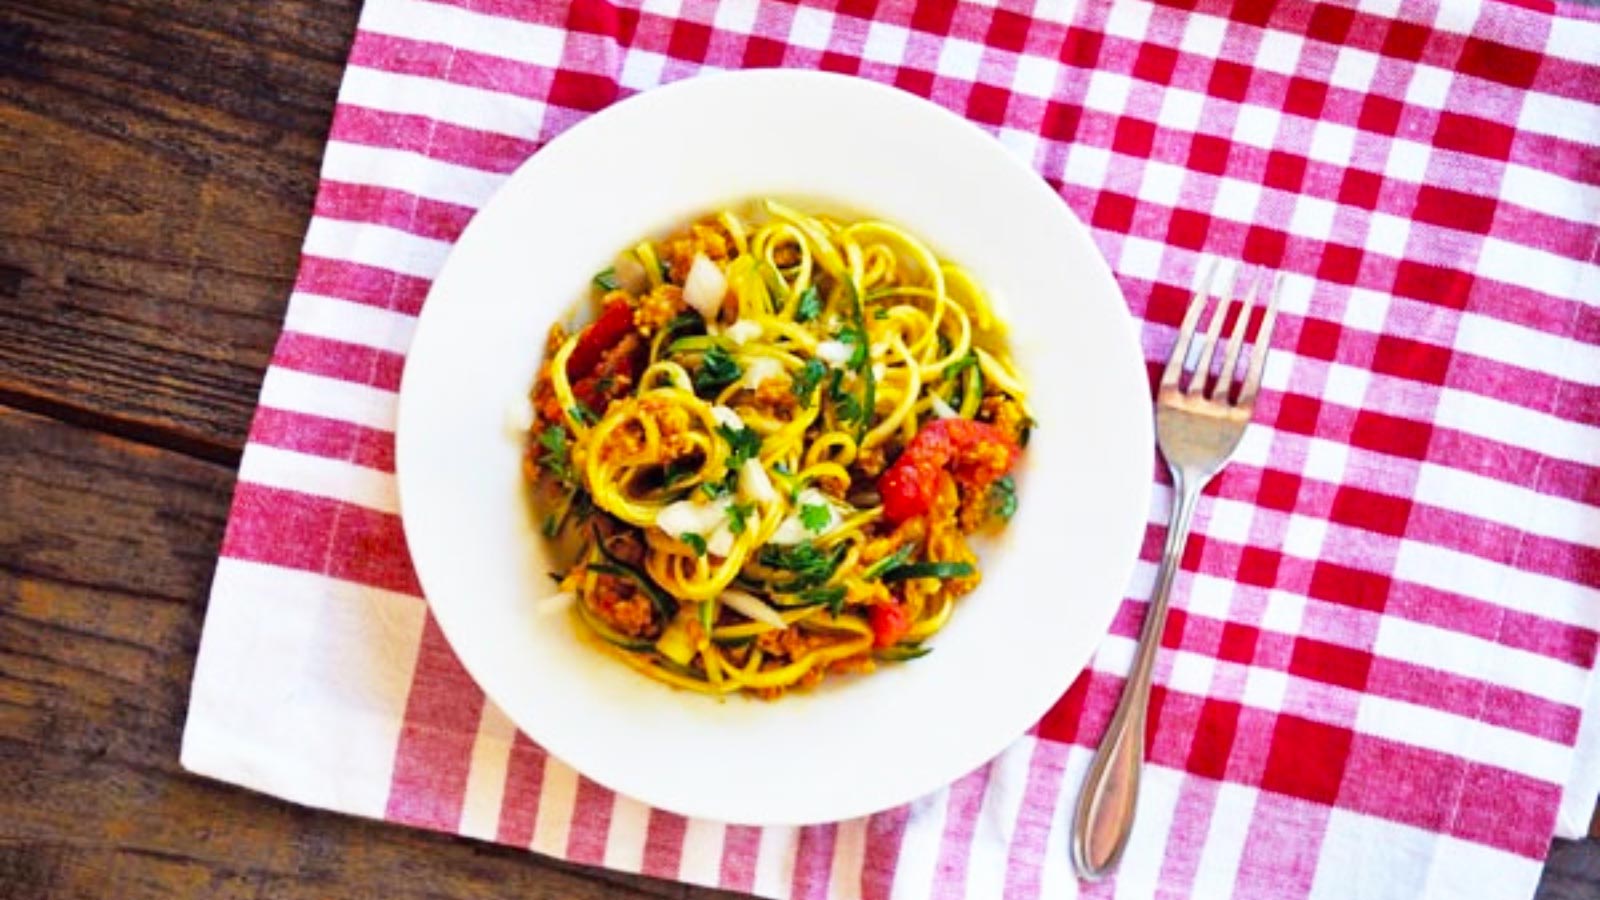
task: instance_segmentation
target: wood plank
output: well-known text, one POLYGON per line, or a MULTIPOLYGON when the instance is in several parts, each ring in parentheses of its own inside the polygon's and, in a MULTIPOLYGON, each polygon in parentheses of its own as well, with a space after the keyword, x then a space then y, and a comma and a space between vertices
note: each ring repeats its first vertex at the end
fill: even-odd
POLYGON ((0 401, 217 460, 236 460, 291 285, 346 48, 354 30, 357 1, 248 4, 194 2, 57 0, 49 4, 3 0, 0 7, 0 401))
POLYGON ((228 468, 0 407, 0 586, 0 880, 6 897, 319 898, 328 896, 594 898, 708 898, 726 896, 660 881, 559 863, 518 850, 302 808, 185 774, 178 766, 178 750, 213 555, 221 537, 233 474, 228 468))

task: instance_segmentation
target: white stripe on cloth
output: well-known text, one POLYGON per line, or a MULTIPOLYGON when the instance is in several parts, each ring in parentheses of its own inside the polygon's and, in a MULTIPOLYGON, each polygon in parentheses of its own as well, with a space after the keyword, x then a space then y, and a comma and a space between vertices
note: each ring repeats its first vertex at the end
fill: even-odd
POLYGON ((412 316, 370 305, 299 291, 291 295, 284 325, 285 330, 403 355, 409 348, 415 330, 415 320, 412 316))
POLYGON ((194 678, 181 758, 184 768, 309 806, 376 818, 383 817, 390 788, 394 750, 399 738, 425 617, 425 605, 416 598, 309 573, 224 557, 218 561, 194 678))
POLYGON ((860 900, 862 893, 861 875, 865 856, 866 827, 869 820, 866 816, 838 823, 830 866, 828 889, 828 900, 860 900))
POLYGON ((1515 435, 1517 445, 1534 449, 1543 454, 1589 466, 1600 466, 1600 428, 1570 420, 1491 397, 1446 388, 1441 390, 1433 418, 1436 425, 1491 440, 1503 442, 1515 435))
POLYGON ((631 797, 621 794, 615 794, 602 863, 607 867, 632 872, 639 872, 643 865, 650 813, 649 807, 631 797))
POLYGON ((1023 800, 1023 790, 1027 787, 1036 742, 1034 738, 1024 737, 1013 742, 995 759, 978 814, 967 866, 966 896, 975 900, 1002 897, 1005 888, 1010 851, 1015 835, 1015 828, 1023 800))
POLYGON ((1393 616, 1383 616, 1379 621, 1377 638, 1370 651, 1375 655, 1464 676, 1497 686, 1509 688, 1581 709, 1591 671, 1544 655, 1503 645, 1477 637, 1393 616))
POLYGON ((786 900, 792 895, 794 869, 799 846, 800 831, 796 828, 778 827, 761 828, 754 870, 752 892, 758 895, 786 900))
POLYGON ((311 255, 361 264, 426 279, 434 278, 452 247, 448 242, 418 236, 399 229, 373 223, 344 221, 315 216, 310 221, 303 248, 304 252, 311 255))
POLYGON ((516 727, 492 701, 485 700, 473 748, 467 782, 465 787, 459 831, 462 835, 488 841, 494 840, 497 834, 512 746, 516 727))
POLYGON ((1468 597, 1490 597, 1495 604, 1516 611, 1587 629, 1593 628, 1594 610, 1600 607, 1600 590, 1515 568, 1469 554, 1415 541, 1402 541, 1392 571, 1393 577, 1468 597))
POLYGON ((578 788, 578 772, 553 756, 546 756, 531 847, 534 851, 564 859, 567 858, 568 841, 578 788))
POLYGON ((295 371, 277 365, 269 368, 263 381, 259 405, 268 408, 323 417, 385 431, 394 430, 397 396, 394 392, 342 380, 295 371))
POLYGON ((947 786, 913 802, 901 845, 891 893, 893 900, 924 900, 931 896, 939 875, 937 870, 950 792, 947 786))
POLYGON ((425 118, 487 132, 527 139, 536 138, 548 108, 546 103, 512 94, 427 78, 352 65, 347 70, 340 94, 340 104, 425 118))
POLYGON ((330 141, 325 152, 322 173, 324 179, 345 183, 369 185, 403 191, 432 200, 476 208, 481 207, 505 181, 507 175, 433 159, 413 151, 378 147, 339 141, 330 141))
POLYGON ((686 821, 678 876, 679 880, 703 886, 719 886, 721 861, 726 833, 726 826, 720 822, 691 818, 686 821))
POLYGON ((360 28, 365 31, 425 42, 446 44, 457 49, 553 68, 560 64, 566 40, 564 31, 549 26, 475 12, 460 6, 414 0, 368 0, 361 15, 360 28))
POLYGON ((398 514, 397 490, 394 475, 343 461, 255 443, 247 445, 241 461, 238 478, 242 482, 336 500, 391 514, 398 514))

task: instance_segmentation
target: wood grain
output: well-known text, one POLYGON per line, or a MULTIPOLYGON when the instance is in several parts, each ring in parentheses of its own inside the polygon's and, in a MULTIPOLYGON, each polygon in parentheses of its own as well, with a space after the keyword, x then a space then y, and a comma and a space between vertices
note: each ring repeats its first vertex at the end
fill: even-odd
POLYGON ((48 4, 0 1, 0 278, 0 401, 220 461, 236 460, 293 277, 357 2, 242 3, 55 0, 48 4))
POLYGON ((223 528, 233 476, 228 468, 17 412, 0 412, 0 591, 0 859, 0 894, 8 898, 116 897, 121 898, 350 897, 699 898, 726 896, 659 881, 559 863, 516 850, 306 809, 186 775, 176 762, 212 559, 223 528))

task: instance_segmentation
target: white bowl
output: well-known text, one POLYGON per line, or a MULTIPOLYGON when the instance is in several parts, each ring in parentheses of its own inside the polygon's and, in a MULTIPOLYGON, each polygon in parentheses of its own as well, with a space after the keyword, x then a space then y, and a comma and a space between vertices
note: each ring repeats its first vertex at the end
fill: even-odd
POLYGON ((406 539, 432 611, 463 664, 490 697, 533 739, 598 783, 679 814, 748 824, 800 824, 856 817, 909 801, 975 769, 1034 724, 1084 668, 1117 609, 1144 532, 1152 458, 1149 391, 1134 329, 1117 285, 1081 223, 1035 173, 977 128, 927 101, 866 81, 815 72, 760 70, 703 77, 650 91, 599 113, 552 141, 519 169, 471 222, 434 285, 418 324, 401 389, 396 451, 406 539), (621 249, 727 204, 765 196, 849 208, 902 225, 972 272, 1000 303, 1039 423, 1018 474, 1020 509, 1002 537, 982 548, 983 585, 961 603, 925 658, 767 702, 736 697, 720 701, 658 685, 578 640, 566 616, 538 613, 553 567, 525 499, 519 466, 521 442, 507 431, 506 412, 526 395, 540 361, 545 332, 587 292, 589 278, 621 249))

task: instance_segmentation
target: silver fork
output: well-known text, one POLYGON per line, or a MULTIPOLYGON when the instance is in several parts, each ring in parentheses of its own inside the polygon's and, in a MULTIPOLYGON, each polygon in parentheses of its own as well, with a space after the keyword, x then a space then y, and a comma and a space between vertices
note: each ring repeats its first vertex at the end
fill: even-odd
POLYGON ((1186 387, 1179 386, 1195 340, 1195 327, 1209 301, 1218 266, 1213 260, 1185 314, 1172 354, 1163 372, 1157 393, 1155 414, 1158 445, 1173 477, 1175 498, 1153 596, 1143 627, 1132 669, 1117 708, 1088 771, 1075 812, 1072 848, 1075 867, 1083 878, 1097 881, 1115 868, 1131 833, 1143 760, 1145 726, 1153 665, 1165 625, 1171 588, 1190 529, 1191 518, 1202 489, 1231 460, 1252 415, 1276 317, 1278 278, 1255 273, 1228 339, 1217 384, 1207 393, 1208 378, 1233 290, 1221 298, 1211 316, 1196 365, 1186 387), (1264 280, 1268 300, 1237 399, 1230 399, 1246 329, 1264 280))

